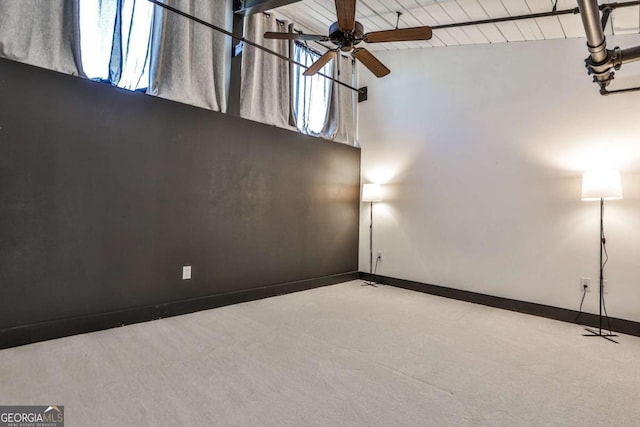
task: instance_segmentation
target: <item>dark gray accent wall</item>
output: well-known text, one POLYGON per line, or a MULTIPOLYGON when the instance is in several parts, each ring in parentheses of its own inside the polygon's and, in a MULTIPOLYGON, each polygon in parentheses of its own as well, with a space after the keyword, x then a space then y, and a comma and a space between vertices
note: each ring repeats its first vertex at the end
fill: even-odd
POLYGON ((0 329, 191 299, 357 271, 360 153, 359 149, 308 137, 289 131, 5 60, 0 58, 0 329), (192 265, 193 280, 181 280, 181 266, 192 265))

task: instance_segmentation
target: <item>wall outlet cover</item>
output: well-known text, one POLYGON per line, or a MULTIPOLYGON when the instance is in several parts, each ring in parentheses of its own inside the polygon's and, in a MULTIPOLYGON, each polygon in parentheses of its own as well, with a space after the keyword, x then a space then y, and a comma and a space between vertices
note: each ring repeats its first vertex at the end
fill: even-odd
POLYGON ((581 277, 580 280, 580 292, 584 292, 586 286, 586 292, 591 292, 591 278, 585 277, 581 277))
POLYGON ((182 269, 182 278, 183 280, 187 280, 191 279, 192 275, 192 270, 191 266, 183 266, 182 269))

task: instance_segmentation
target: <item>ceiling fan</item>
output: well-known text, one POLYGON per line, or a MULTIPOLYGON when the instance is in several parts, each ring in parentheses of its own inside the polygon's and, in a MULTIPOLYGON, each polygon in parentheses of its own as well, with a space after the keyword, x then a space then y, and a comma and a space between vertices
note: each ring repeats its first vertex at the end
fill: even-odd
POLYGON ((378 77, 383 77, 390 73, 389 69, 376 58, 371 52, 364 48, 355 46, 362 42, 372 43, 406 41, 429 40, 432 35, 432 29, 427 26, 364 33, 363 25, 355 20, 356 0, 335 0, 338 21, 329 26, 329 36, 276 32, 266 32, 263 38, 272 39, 314 41, 330 41, 338 47, 328 51, 323 55, 304 72, 305 77, 316 74, 320 69, 337 55, 338 50, 349 52, 373 73, 378 77))

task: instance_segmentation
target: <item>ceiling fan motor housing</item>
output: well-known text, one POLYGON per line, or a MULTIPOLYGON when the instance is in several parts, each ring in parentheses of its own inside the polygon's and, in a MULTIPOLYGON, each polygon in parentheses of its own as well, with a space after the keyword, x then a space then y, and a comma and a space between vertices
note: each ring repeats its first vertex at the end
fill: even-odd
POLYGON ((363 25, 356 21, 354 27, 354 31, 346 31, 340 28, 338 22, 334 22, 330 27, 329 32, 329 39, 343 51, 349 51, 356 45, 362 41, 364 34, 363 25))

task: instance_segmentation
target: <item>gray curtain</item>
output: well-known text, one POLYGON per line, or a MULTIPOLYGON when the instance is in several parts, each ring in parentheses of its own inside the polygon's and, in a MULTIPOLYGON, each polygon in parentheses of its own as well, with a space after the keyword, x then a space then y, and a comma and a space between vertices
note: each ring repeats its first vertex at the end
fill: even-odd
MULTIPOLYGON (((242 64, 240 111, 241 117, 284 128, 293 129, 291 122, 290 77, 290 71, 289 62, 270 54, 245 44, 243 53, 242 64)), ((246 20, 245 29, 245 38, 288 57, 289 57, 290 43, 284 40, 267 40, 263 39, 264 32, 288 32, 287 23, 279 22, 272 15, 261 13, 250 15, 246 20)))
MULTIPOLYGON (((333 82, 333 87, 326 127, 323 132, 326 138, 339 142, 346 143, 352 145, 357 145, 355 128, 355 109, 357 105, 357 95, 353 90, 333 82)), ((344 56, 339 54, 333 61, 334 67, 334 78, 350 86, 354 86, 354 67, 352 57, 344 56)))
POLYGON ((77 5, 75 1, 55 0, 0 0, 0 56, 9 59, 73 75, 83 75, 79 66, 80 61, 76 61, 79 50, 77 34, 77 5))
MULTIPOLYGON (((152 54, 151 79, 148 93, 160 97, 217 111, 227 112, 227 90, 230 71, 231 38, 177 14, 156 7, 154 19, 155 25, 153 37, 154 54, 152 54)), ((167 0, 166 4, 229 31, 232 31, 231 0, 167 0)))

